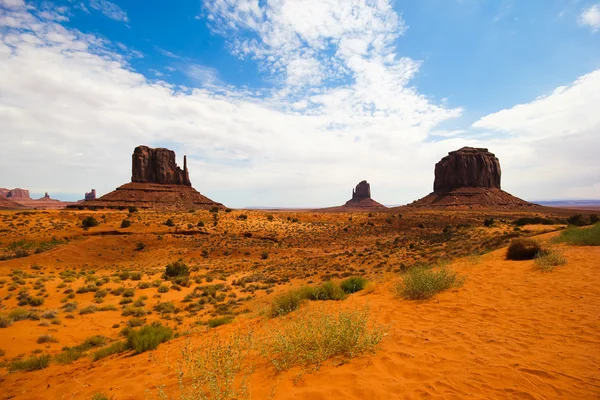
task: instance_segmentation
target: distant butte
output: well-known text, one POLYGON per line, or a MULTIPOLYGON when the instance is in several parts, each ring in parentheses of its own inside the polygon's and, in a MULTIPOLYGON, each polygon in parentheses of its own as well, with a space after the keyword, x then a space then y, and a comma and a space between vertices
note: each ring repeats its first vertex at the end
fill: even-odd
POLYGON ((132 174, 131 183, 124 184, 113 191, 97 199, 87 199, 83 202, 70 208, 78 207, 93 208, 125 208, 131 206, 150 209, 170 210, 209 209, 214 207, 225 208, 221 203, 217 203, 201 194, 192 187, 187 166, 187 160, 184 155, 184 169, 177 166, 175 152, 164 148, 152 148, 145 146, 137 146, 132 155, 132 174))
POLYGON ((534 205, 501 190, 501 171, 499 159, 485 148, 464 147, 458 150, 450 152, 435 165, 434 191, 425 197, 410 204, 409 207, 458 207, 462 206, 475 207, 501 207, 506 208, 528 206, 534 205))
POLYGON ((10 189, 0 188, 0 199, 5 199, 1 201, 4 206, 0 206, 5 209, 8 208, 25 208, 42 210, 55 209, 63 209, 73 203, 69 202, 65 202, 51 198, 47 192, 45 193, 44 197, 37 199, 32 199, 30 196, 29 190, 19 188, 8 190, 10 189), (20 206, 18 207, 14 207, 14 202, 20 206), (10 203, 6 203, 7 199, 10 203))
POLYGON ((343 207, 349 208, 372 209, 383 208, 387 208, 371 198, 370 185, 365 179, 357 184, 356 188, 352 192, 352 198, 348 201, 347 201, 343 207))

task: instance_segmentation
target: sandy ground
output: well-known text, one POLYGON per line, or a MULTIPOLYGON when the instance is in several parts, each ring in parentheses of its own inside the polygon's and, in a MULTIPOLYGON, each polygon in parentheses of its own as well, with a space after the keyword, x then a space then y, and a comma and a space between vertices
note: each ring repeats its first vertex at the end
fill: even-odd
MULTIPOLYGON (((533 261, 505 261, 503 249, 475 258, 460 260, 449 266, 466 278, 462 287, 440 294, 428 301, 411 301, 397 298, 392 290, 396 276, 387 275, 373 293, 353 295, 343 302, 330 303, 331 307, 361 307, 368 303, 373 320, 388 327, 388 332, 376 354, 357 358, 344 365, 325 364, 318 371, 299 374, 296 369, 278 375, 266 363, 259 363, 251 378, 252 397, 256 399, 421 399, 425 398, 470 399, 600 399, 600 247, 561 247, 569 263, 547 274, 536 270, 533 261)), ((53 364, 45 370, 33 372, 3 373, 0 379, 0 399, 90 399, 95 392, 103 392, 117 399, 138 399, 153 398, 155 385, 165 384, 169 390, 174 390, 176 381, 167 364, 176 358, 186 338, 179 338, 162 345, 155 351, 135 356, 121 355, 92 363, 86 358, 66 366, 53 364)), ((214 331, 222 334, 235 330, 262 329, 268 322, 254 312, 214 331)), ((29 321, 23 321, 18 334, 6 335, 0 330, 1 347, 7 350, 26 340, 29 321)), ((78 317, 77 336, 88 337, 87 327, 98 322, 90 317, 89 321, 78 317)), ((205 341, 206 333, 201 332, 190 335, 192 342, 205 341)), ((101 324, 116 322, 109 318, 101 324)))

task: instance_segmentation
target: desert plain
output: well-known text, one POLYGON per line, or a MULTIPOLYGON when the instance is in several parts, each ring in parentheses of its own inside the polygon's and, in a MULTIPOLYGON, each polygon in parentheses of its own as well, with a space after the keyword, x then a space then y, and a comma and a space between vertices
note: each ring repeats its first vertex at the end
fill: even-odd
MULTIPOLYGON (((224 209, 165 212, 146 210, 95 210, 0 211, 0 399, 139 399, 154 398, 193 399, 327 399, 332 398, 373 399, 469 398, 594 399, 600 395, 600 247, 573 245, 556 240, 564 232, 598 227, 566 228, 568 219, 580 211, 537 207, 520 210, 429 210, 402 207, 376 212, 261 211, 224 209), (413 270, 442 271, 453 278, 446 290, 414 300, 405 292, 406 281, 413 270), (536 260, 507 260, 507 247, 513 240, 530 237, 564 261, 548 268, 536 260), (164 335, 153 349, 129 344, 128 335, 147 326, 160 326, 164 335), (288 304, 290 294, 324 285, 338 288, 323 296, 298 296, 298 304, 288 304), (350 278, 362 282, 357 289, 339 293, 339 285, 350 278), (167 275, 167 265, 184 267, 185 273, 167 275)), ((585 220, 594 212, 582 212, 585 220)))

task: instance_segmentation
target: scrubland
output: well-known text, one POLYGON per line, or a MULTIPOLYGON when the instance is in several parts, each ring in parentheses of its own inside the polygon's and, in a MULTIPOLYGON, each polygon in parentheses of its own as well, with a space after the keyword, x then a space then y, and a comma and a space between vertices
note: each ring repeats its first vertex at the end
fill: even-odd
POLYGON ((568 222, 590 223, 588 214, 578 219, 562 212, 431 211, 402 208, 383 212, 341 213, 231 210, 170 213, 130 210, 0 212, 0 398, 44 399, 163 398, 167 399, 320 398, 555 398, 597 398, 600 372, 600 300, 600 254, 598 225, 567 228, 568 222))

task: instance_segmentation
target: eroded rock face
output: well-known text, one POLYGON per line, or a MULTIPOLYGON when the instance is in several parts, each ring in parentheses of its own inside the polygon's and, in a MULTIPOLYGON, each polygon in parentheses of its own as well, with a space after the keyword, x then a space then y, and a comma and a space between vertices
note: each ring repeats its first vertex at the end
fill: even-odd
POLYGON ((362 199, 371 198, 370 185, 366 180, 364 180, 360 182, 359 183, 354 190, 353 188, 352 197, 353 200, 358 200, 362 199))
POLYGON ((0 188, 0 197, 6 198, 8 194, 11 191, 8 189, 4 188, 0 188))
POLYGON ((149 183, 170 184, 191 186, 187 165, 186 157, 184 155, 184 170, 177 166, 174 151, 163 148, 150 148, 146 146, 139 146, 134 149, 132 157, 132 182, 139 183, 149 183))
POLYGON ((94 189, 92 189, 91 192, 86 192, 85 195, 85 200, 95 200, 96 198, 96 190, 94 189))
POLYGON ((24 189, 17 188, 9 191, 8 195, 7 193, 7 198, 10 198, 14 200, 23 199, 30 199, 29 191, 24 189))
POLYGON ((500 189, 501 173, 500 164, 498 159, 495 155, 484 148, 463 147, 461 149, 451 152, 436 164, 435 170, 434 193, 443 193, 462 188, 491 188, 500 189))

